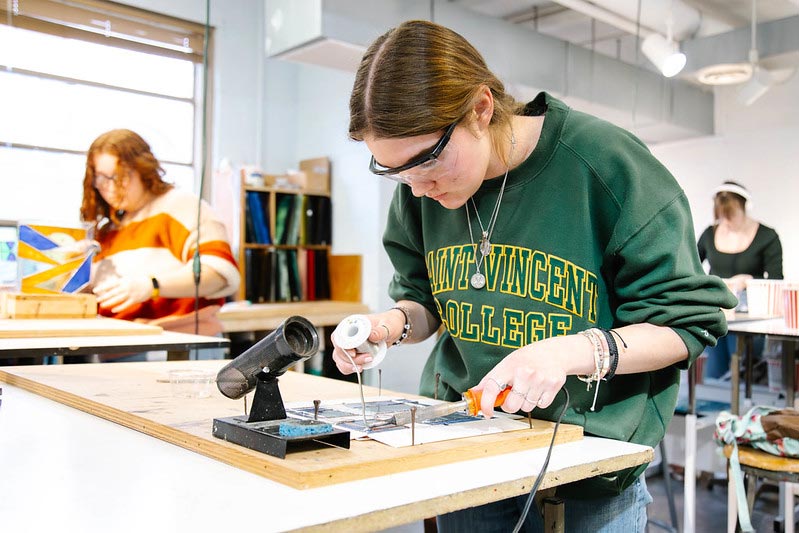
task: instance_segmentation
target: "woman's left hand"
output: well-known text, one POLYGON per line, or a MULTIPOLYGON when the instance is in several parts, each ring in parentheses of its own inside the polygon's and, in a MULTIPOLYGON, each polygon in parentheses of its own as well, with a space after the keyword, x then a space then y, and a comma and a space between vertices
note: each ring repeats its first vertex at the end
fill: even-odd
POLYGON ((112 313, 119 313, 138 303, 144 302, 152 298, 153 290, 153 285, 150 277, 142 276, 135 276, 131 277, 124 277, 111 279, 95 287, 93 291, 97 298, 99 306, 106 309, 110 308, 112 313))
POLYGON ((565 383, 567 375, 574 372, 574 360, 577 359, 578 364, 589 364, 592 356, 591 347, 588 340, 579 335, 572 335, 564 337, 556 337, 533 343, 516 350, 509 354, 486 375, 475 388, 482 391, 481 410, 487 418, 492 415, 497 395, 506 387, 513 387, 500 407, 506 412, 511 413, 522 411, 529 412, 536 408, 546 408, 552 403, 559 390, 565 383))
POLYGON ((723 280, 727 286, 729 290, 737 296, 746 289, 746 284, 748 280, 753 279, 753 275, 743 274, 739 274, 723 280))

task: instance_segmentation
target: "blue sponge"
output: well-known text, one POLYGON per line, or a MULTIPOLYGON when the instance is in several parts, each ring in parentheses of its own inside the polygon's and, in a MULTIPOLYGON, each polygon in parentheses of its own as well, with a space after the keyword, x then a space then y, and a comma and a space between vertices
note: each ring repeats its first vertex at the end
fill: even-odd
POLYGON ((312 420, 287 420, 279 424, 279 435, 286 437, 296 437, 317 435, 331 432, 333 428, 331 424, 312 420))

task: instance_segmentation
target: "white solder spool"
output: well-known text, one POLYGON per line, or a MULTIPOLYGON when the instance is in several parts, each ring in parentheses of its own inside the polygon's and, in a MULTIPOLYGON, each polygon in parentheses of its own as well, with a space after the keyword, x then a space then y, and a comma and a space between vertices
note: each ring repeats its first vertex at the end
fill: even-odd
POLYGON ((341 321, 333 333, 336 342, 341 348, 348 349, 355 349, 357 353, 368 353, 372 356, 373 360, 369 363, 362 365, 362 369, 370 369, 375 367, 381 363, 385 356, 387 347, 385 341, 381 340, 377 344, 367 340, 370 334, 372 329, 370 320, 365 315, 355 314, 347 317, 341 321))

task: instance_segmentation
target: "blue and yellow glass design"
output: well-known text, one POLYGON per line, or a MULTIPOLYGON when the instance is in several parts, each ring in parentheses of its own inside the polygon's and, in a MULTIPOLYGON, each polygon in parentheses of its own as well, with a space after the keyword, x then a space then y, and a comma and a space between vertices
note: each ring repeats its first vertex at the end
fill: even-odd
POLYGON ((20 224, 19 229, 18 253, 22 292, 37 294, 70 293, 80 292, 90 283, 91 265, 94 252, 76 254, 70 251, 72 245, 86 237, 86 233, 83 229, 27 224, 20 224))

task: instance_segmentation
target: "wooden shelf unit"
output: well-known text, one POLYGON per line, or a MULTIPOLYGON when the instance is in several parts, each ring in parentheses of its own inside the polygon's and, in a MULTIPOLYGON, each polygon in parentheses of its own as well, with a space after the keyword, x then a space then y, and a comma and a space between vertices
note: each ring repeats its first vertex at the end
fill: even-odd
POLYGON ((238 258, 242 280, 238 298, 256 303, 326 300, 331 298, 330 277, 329 270, 332 232, 332 213, 330 197, 330 164, 328 158, 318 158, 301 162, 300 167, 303 171, 299 175, 279 176, 260 174, 265 185, 252 185, 251 170, 242 169, 240 203, 241 201, 239 254, 238 258))

